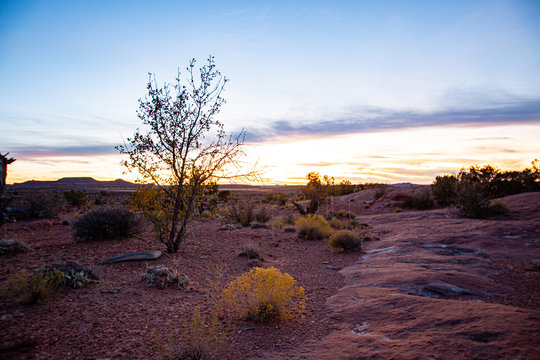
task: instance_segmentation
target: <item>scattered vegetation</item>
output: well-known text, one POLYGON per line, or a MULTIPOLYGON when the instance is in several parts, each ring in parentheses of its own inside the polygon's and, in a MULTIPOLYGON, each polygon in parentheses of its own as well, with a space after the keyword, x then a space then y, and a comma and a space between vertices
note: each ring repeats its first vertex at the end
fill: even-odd
POLYGON ((341 249, 344 251, 349 251, 360 250, 362 245, 362 237, 357 233, 350 230, 340 230, 330 236, 329 241, 330 246, 334 248, 341 249))
POLYGON ((533 160, 532 167, 521 171, 502 171, 490 165, 480 166, 472 166, 467 169, 462 169, 458 174, 437 176, 432 185, 433 195, 437 203, 443 206, 454 205, 458 206, 460 215, 465 217, 478 218, 487 217, 496 214, 500 214, 500 208, 493 209, 489 200, 496 198, 524 192, 540 191, 540 160, 533 160))
POLYGON ((276 319, 283 320, 289 319, 300 313, 304 310, 306 298, 303 288, 297 285, 295 280, 288 273, 282 273, 274 267, 266 269, 258 267, 240 276, 230 283, 223 293, 224 303, 231 313, 244 319, 259 322, 268 322, 276 319))
POLYGON ((155 284, 159 289, 163 289, 168 287, 172 287, 179 290, 184 288, 190 282, 187 276, 174 269, 169 268, 165 266, 157 265, 159 266, 151 266, 147 267, 145 274, 141 275, 141 280, 148 282, 150 284, 155 284))
POLYGON ((71 190, 63 193, 64 197, 64 198, 68 204, 69 205, 75 207, 82 207, 87 201, 87 196, 85 192, 80 190, 69 189, 71 190))
POLYGON ((137 234, 140 230, 140 222, 132 212, 124 208, 100 208, 92 211, 79 218, 72 224, 73 236, 76 241, 90 241, 125 238, 137 234))
POLYGON ((296 225, 298 232, 298 237, 303 239, 314 240, 326 238, 332 234, 332 229, 327 220, 323 217, 319 215, 314 214, 310 214, 302 217, 299 217, 296 221, 296 225))
POLYGON ((276 204, 280 206, 284 206, 287 202, 288 198, 286 194, 282 192, 268 192, 270 193, 266 193, 264 197, 264 201, 268 203, 272 203, 276 204))

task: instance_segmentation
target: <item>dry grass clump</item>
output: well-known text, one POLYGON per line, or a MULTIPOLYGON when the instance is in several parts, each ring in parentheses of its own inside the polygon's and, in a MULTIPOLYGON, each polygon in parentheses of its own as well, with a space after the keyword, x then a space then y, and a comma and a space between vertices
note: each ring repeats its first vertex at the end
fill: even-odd
POLYGON ((23 304, 41 304, 45 303, 51 298, 60 292, 65 286, 65 277, 63 273, 55 268, 45 268, 45 267, 33 273, 30 273, 24 269, 10 276, 4 289, 5 295, 23 304))
POLYGON ((266 269, 258 267, 240 276, 230 283, 228 287, 223 291, 223 298, 225 306, 234 315, 247 320, 252 320, 258 322, 268 322, 276 319, 285 320, 289 319, 300 313, 304 310, 306 298, 303 288, 297 285, 295 280, 288 273, 282 273, 274 267, 266 269))
POLYGON ((327 220, 323 217, 319 215, 314 214, 311 214, 298 218, 296 222, 296 226, 298 231, 298 237, 303 239, 314 240, 326 238, 331 235, 333 231, 330 225, 327 220))
POLYGON ((172 323, 164 341, 153 328, 153 339, 158 353, 162 359, 169 360, 219 360, 227 350, 230 345, 234 331, 234 327, 220 321, 215 311, 211 316, 202 316, 199 306, 195 307, 191 321, 185 320, 182 331, 180 333, 172 323))
POLYGON ((349 251, 360 250, 362 245, 363 239, 359 234, 349 230, 340 230, 335 233, 329 238, 329 244, 334 248, 341 249, 344 251, 349 251))
POLYGON ((250 243, 245 244, 239 254, 239 256, 245 256, 249 259, 247 260, 257 259, 261 261, 264 261, 264 257, 262 256, 261 251, 259 247, 256 243, 252 242, 248 242, 250 243))
POLYGON ((270 226, 274 228, 282 229, 282 228, 295 225, 296 218, 292 215, 287 215, 289 216, 277 216, 272 218, 269 222, 270 226))

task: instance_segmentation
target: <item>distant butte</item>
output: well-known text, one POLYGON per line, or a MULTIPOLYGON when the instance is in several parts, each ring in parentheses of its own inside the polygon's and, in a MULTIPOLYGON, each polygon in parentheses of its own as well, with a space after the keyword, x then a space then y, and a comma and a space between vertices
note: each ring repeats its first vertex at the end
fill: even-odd
POLYGON ((67 189, 102 190, 108 189, 121 190, 130 190, 135 188, 136 184, 121 179, 117 179, 113 181, 98 181, 91 177, 65 177, 54 181, 38 181, 34 180, 8 185, 8 189, 67 189))

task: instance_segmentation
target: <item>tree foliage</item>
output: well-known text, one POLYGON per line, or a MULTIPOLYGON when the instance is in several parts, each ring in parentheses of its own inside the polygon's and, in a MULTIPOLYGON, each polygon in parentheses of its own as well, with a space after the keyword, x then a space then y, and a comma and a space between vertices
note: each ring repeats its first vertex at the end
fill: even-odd
POLYGON ((123 163, 129 170, 137 170, 140 175, 139 181, 145 185, 139 191, 135 204, 152 222, 159 240, 165 244, 168 252, 175 252, 187 235, 190 221, 197 210, 217 181, 242 177, 257 177, 254 171, 242 175, 238 174, 238 159, 243 155, 244 131, 234 136, 227 136, 220 121, 216 117, 225 101, 222 95, 227 79, 216 69, 213 57, 209 56, 206 64, 196 70, 195 59, 191 60, 187 69, 187 78, 183 80, 179 71, 175 85, 165 83, 162 87, 158 86, 154 76, 149 74, 146 97, 139 100, 138 116, 145 126, 144 130, 138 129, 132 137, 127 139, 127 144, 118 147, 118 151, 129 156, 123 163))
POLYGON ((317 172, 309 172, 306 177, 308 181, 305 188, 302 191, 309 202, 308 206, 304 209, 301 205, 293 201, 293 203, 302 215, 311 214, 315 214, 318 209, 324 202, 327 197, 330 193, 330 190, 334 184, 334 178, 326 175, 322 176, 317 172))

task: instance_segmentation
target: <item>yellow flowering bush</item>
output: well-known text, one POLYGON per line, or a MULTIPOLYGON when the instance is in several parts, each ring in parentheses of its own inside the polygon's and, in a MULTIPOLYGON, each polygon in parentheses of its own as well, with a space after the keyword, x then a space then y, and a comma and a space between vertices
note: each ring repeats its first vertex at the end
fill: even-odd
POLYGON ((226 307, 234 316, 238 316, 248 320, 253 320, 259 322, 264 322, 271 321, 275 319, 286 320, 291 318, 300 313, 304 310, 306 298, 303 288, 297 285, 295 280, 288 273, 282 273, 277 269, 273 267, 267 269, 258 267, 240 276, 230 283, 223 293, 223 299, 226 307))

